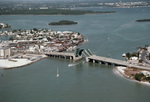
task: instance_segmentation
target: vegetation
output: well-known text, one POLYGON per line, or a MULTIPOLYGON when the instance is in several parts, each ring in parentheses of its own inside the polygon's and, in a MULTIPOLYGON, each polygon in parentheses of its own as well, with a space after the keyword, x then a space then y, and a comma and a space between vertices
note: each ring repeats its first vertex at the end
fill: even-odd
POLYGON ((143 61, 144 60, 139 60, 139 63, 142 63, 143 61))
POLYGON ((127 52, 129 53, 126 53, 126 57, 129 59, 132 57, 138 57, 139 55, 140 54, 135 52, 131 53, 127 52))
POLYGON ((146 77, 146 81, 149 81, 150 83, 150 77, 146 77))
POLYGON ((147 77, 142 73, 136 73, 135 75, 135 79, 139 81, 146 81, 150 82, 150 76, 148 77, 147 77))
POLYGON ((12 41, 14 40, 14 37, 12 36, 8 39, 12 41))
POLYGON ((146 22, 150 21, 150 19, 139 19, 141 20, 136 20, 136 22, 146 22))
POLYGON ((91 14, 95 14, 110 13, 115 13, 115 11, 100 11, 102 12, 96 11, 89 11, 83 10, 85 11, 79 10, 66 10, 58 9, 54 9, 50 8, 52 9, 31 9, 33 10, 25 9, 14 9, 16 10, 8 9, 1 9, 0 11, 0 15, 10 15, 14 14, 17 15, 21 14, 26 15, 24 14, 29 14, 44 15, 42 14, 47 15, 76 15, 91 14))
POLYGON ((60 20, 62 21, 49 23, 49 25, 70 25, 77 24, 77 22, 65 20, 60 20))
POLYGON ((0 24, 0 29, 3 28, 2 24, 1 26, 0 24))
POLYGON ((145 77, 143 73, 136 73, 135 75, 135 79, 139 81, 143 80, 144 76, 145 77))

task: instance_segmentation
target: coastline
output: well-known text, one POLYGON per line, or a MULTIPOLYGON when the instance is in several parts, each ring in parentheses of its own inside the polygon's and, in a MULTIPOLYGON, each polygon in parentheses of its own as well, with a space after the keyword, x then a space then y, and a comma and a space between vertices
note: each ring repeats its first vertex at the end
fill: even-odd
POLYGON ((97 13, 92 13, 78 14, 1 14, 0 16, 8 16, 6 15, 10 16, 23 15, 24 16, 25 15, 29 16, 27 15, 40 16, 54 16, 67 15, 76 15, 74 16, 79 15, 92 15, 105 14, 112 14, 117 12, 115 11, 113 12, 109 12, 103 13, 105 12, 97 13))
POLYGON ((131 77, 126 75, 124 70, 128 68, 127 67, 123 67, 119 66, 118 67, 114 67, 113 70, 113 72, 117 75, 129 80, 133 82, 134 82, 145 85, 150 86, 150 83, 148 82, 138 81, 134 79, 130 78, 131 77))
POLYGON ((0 69, 9 69, 18 68, 29 65, 38 61, 47 57, 46 55, 39 55, 31 54, 27 54, 30 55, 30 58, 19 58, 5 59, 0 59, 0 64, 4 64, 2 65, 0 65, 0 69))

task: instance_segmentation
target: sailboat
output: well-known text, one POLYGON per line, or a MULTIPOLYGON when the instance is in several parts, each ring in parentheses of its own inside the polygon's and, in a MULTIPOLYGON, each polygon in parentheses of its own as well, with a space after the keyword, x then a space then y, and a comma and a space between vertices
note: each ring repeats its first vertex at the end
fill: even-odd
POLYGON ((57 75, 55 76, 59 77, 58 68, 57 69, 57 75))

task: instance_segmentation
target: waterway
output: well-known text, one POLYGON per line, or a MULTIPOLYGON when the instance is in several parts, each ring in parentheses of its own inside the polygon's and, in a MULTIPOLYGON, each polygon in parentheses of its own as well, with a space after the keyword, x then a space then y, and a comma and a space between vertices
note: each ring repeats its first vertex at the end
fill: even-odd
MULTIPOLYGON (((133 82, 114 74, 113 67, 111 67, 89 63, 80 63, 73 65, 75 66, 68 67, 68 64, 73 63, 67 60, 57 59, 51 58, 47 58, 30 65, 20 68, 13 69, 7 70, 0 69, 0 102, 142 102, 149 102, 150 98, 150 87, 148 86, 133 82), (57 71, 57 67, 59 70, 59 77, 56 77, 57 71)), ((84 48, 88 48, 97 55, 119 59, 124 59, 120 56, 126 52, 132 52, 137 50, 136 47, 139 46, 143 46, 150 43, 150 34, 149 36, 150 28, 150 22, 135 22, 135 20, 140 19, 145 19, 150 17, 150 8, 145 7, 141 8, 122 8, 124 9, 114 8, 105 9, 99 8, 89 8, 87 9, 100 10, 114 10, 118 12, 111 14, 89 15, 79 15, 75 16, 71 15, 52 15, 54 16, 46 15, 14 15, 8 16, 6 15, 0 16, 0 22, 7 23, 13 27, 10 29, 23 29, 42 28, 46 28, 58 31, 70 31, 79 32, 85 36, 89 41, 89 42, 79 47, 84 48), (49 26, 48 23, 60 20, 70 20, 78 22, 78 25, 60 26, 49 26)), ((0 40, 8 39, 8 37, 0 37, 0 40)))

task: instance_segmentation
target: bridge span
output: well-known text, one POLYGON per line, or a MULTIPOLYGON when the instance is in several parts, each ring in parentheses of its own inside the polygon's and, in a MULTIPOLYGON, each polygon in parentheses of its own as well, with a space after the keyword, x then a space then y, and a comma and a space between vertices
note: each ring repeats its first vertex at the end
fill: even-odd
POLYGON ((122 66, 136 68, 141 69, 150 70, 150 68, 145 66, 141 66, 133 64, 128 63, 130 62, 115 59, 111 58, 103 57, 94 55, 90 55, 92 56, 86 57, 86 62, 89 62, 102 64, 116 66, 122 66))
MULTIPOLYGON (((110 58, 98 56, 91 54, 88 53, 84 55, 86 55, 88 54, 88 56, 85 56, 86 60, 86 62, 90 62, 95 63, 108 65, 115 66, 122 66, 136 68, 141 69, 150 70, 150 68, 145 66, 143 66, 132 64, 126 61, 114 59, 112 58, 110 58)), ((81 55, 76 56, 76 53, 62 52, 47 52, 44 54, 50 57, 65 59, 67 59, 75 61, 79 60, 83 58, 81 55)))
POLYGON ((74 53, 64 52, 45 52, 45 56, 46 55, 50 57, 58 58, 65 59, 74 60, 74 61, 82 59, 82 56, 80 56, 76 57, 74 53))

